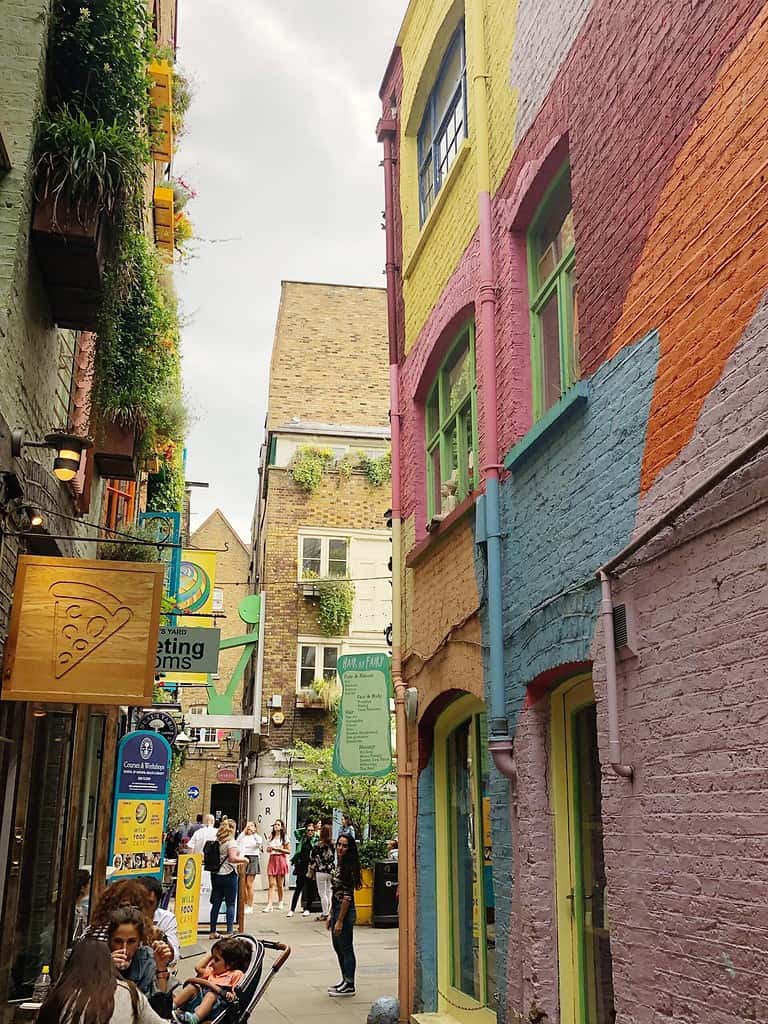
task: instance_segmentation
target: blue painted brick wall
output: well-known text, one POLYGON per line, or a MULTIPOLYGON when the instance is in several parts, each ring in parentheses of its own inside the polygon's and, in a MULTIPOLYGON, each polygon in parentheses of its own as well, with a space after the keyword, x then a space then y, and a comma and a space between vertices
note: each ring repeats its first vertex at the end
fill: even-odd
POLYGON ((437 1010, 437 957, 435 833, 434 765, 431 757, 429 763, 419 775, 417 825, 417 858, 418 870, 416 920, 415 1008, 417 1012, 437 1010))

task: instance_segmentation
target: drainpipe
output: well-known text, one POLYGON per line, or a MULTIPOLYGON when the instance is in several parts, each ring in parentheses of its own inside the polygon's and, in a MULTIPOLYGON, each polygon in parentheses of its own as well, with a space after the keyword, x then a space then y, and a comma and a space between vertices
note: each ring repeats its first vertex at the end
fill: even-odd
POLYGON ((506 717, 504 683, 504 644, 502 610, 502 570, 499 479, 500 473, 497 412, 496 347, 496 285, 493 262, 493 228, 490 189, 489 127, 483 0, 470 0, 471 17, 467 20, 471 30, 475 142, 478 200, 480 278, 478 291, 481 347, 479 357, 482 373, 479 400, 483 411, 486 441, 484 463, 481 468, 485 485, 485 528, 487 543, 488 578, 490 725, 489 749, 499 771, 512 782, 515 777, 513 746, 506 717))
POLYGON ((603 630, 603 639, 605 651, 606 685, 606 697, 609 733, 609 762, 614 772, 620 777, 631 780, 634 774, 633 766, 622 763, 622 754, 619 727, 616 670, 616 655, 614 633, 613 606, 610 577, 607 572, 600 570, 601 597, 600 614, 603 630))
POLYGON ((377 137, 384 147, 386 272, 390 383, 390 409, 392 465, 391 483, 392 493, 392 644, 391 670, 395 704, 399 861, 400 865, 399 904, 400 930, 399 934, 398 989, 401 1024, 408 1024, 412 1008, 411 975, 411 944, 415 939, 414 910, 410 887, 412 879, 411 860, 411 771, 408 759, 408 740, 401 652, 401 563, 402 543, 400 449, 401 415, 399 401, 399 375, 396 286, 398 267, 395 261, 395 239, 394 216, 395 194, 393 148, 397 130, 396 112, 389 118, 380 120, 377 126, 377 137))

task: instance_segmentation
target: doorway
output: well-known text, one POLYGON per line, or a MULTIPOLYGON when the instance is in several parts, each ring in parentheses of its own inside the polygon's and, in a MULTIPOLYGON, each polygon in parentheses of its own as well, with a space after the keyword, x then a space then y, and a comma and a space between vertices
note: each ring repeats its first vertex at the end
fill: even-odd
POLYGON ((591 678, 581 678, 568 683, 552 695, 552 788, 555 830, 556 891, 561 1024, 614 1024, 615 1016, 601 805, 601 773, 598 750, 596 710, 591 678))
POLYGON ((218 783, 211 786, 210 811, 216 818, 217 822, 223 817, 230 818, 240 824, 240 786, 236 783, 218 783))

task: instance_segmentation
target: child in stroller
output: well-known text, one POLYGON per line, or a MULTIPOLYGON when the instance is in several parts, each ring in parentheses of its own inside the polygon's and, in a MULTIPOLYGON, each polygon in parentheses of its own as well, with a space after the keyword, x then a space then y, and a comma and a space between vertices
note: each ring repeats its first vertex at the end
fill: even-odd
POLYGON ((197 1024, 217 1015, 226 1005, 226 1001, 232 1002, 235 998, 235 989, 242 981, 251 959, 251 950, 247 942, 238 938, 224 938, 214 943, 209 954, 199 962, 196 968, 196 977, 215 984, 220 991, 207 990, 201 991, 200 987, 190 982, 176 990, 173 995, 174 1010, 173 1017, 179 1024, 197 1024))

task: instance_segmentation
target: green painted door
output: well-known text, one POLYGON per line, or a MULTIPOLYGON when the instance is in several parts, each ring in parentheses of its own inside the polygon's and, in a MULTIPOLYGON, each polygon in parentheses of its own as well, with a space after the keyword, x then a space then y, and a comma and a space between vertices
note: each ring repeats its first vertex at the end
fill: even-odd
POLYGON ((601 805, 601 774, 597 743, 596 710, 589 679, 565 685, 553 698, 553 776, 555 815, 561 1010, 563 1024, 613 1024, 615 1017, 601 805))

